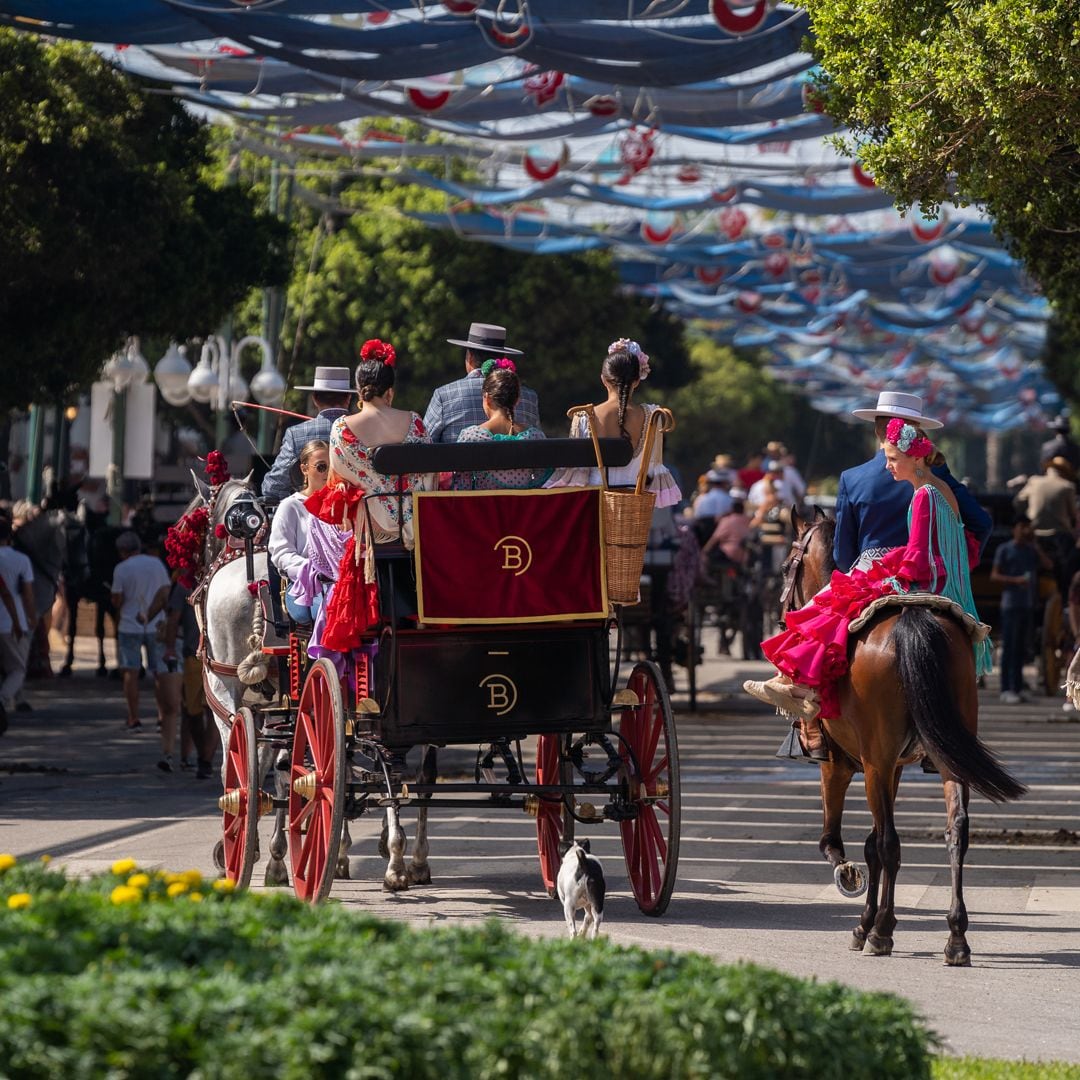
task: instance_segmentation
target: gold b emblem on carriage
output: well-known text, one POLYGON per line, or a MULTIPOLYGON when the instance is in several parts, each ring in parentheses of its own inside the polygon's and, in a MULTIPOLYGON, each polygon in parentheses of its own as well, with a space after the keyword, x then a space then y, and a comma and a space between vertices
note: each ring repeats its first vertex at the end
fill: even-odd
POLYGON ((485 676, 478 685, 487 691, 488 699, 487 707, 495 712, 495 716, 501 716, 511 711, 516 705, 518 698, 518 690, 513 680, 508 676, 496 673, 485 676))
POLYGON ((501 569, 513 572, 515 576, 522 576, 529 568, 533 559, 531 548, 527 541, 522 537, 514 535, 507 535, 498 540, 494 546, 493 550, 501 552, 503 559, 501 569))

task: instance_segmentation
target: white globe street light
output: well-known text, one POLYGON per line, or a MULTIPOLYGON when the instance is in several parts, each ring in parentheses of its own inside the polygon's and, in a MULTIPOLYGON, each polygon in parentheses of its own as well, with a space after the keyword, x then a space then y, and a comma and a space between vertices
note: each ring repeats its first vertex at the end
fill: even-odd
POLYGON ((187 386, 192 400, 204 404, 210 402, 218 389, 219 383, 216 367, 219 354, 218 347, 212 339, 208 339, 202 346, 199 362, 188 378, 187 386))
POLYGON ((169 404, 175 406, 185 405, 192 399, 188 384, 192 369, 191 365, 187 360, 184 351, 175 341, 170 343, 169 348, 156 366, 153 373, 155 381, 165 401, 169 404))

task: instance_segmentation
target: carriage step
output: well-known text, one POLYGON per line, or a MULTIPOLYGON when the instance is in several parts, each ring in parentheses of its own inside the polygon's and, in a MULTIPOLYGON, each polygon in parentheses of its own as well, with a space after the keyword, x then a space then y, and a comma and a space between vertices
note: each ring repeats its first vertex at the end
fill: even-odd
POLYGON ((287 643, 286 645, 262 646, 261 652, 266 655, 282 657, 286 657, 290 655, 290 647, 287 643))

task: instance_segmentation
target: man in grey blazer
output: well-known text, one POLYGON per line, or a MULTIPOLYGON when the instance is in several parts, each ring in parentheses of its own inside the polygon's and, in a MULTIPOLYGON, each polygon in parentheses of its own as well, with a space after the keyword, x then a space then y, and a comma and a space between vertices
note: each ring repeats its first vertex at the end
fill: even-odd
MULTIPOLYGON (((464 428, 484 423, 487 419, 482 402, 483 377, 480 369, 485 359, 523 355, 520 350, 505 345, 506 327, 491 324, 471 323, 467 340, 448 339, 448 343, 465 348, 465 377, 437 388, 434 392, 424 418, 425 430, 434 443, 455 443, 464 428)), ((519 402, 514 411, 514 421, 530 427, 540 427, 536 392, 522 384, 519 402)))
POLYGON ((281 501, 296 490, 294 470, 302 449, 312 439, 328 440, 333 422, 348 411, 354 391, 349 369, 340 367, 316 367, 312 385, 298 386, 293 389, 310 391, 312 402, 318 414, 311 419, 294 425, 285 431, 280 449, 273 466, 262 480, 262 497, 281 501))

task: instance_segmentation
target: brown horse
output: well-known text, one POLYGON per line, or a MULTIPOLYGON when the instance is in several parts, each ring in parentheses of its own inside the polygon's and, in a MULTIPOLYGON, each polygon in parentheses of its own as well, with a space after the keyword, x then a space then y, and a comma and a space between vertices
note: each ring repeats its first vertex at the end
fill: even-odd
MULTIPOLYGON (((978 702, 973 647, 966 629, 947 613, 920 606, 886 608, 871 619, 849 642, 849 672, 838 684, 841 718, 823 721, 831 745, 830 760, 820 765, 824 823, 819 849, 834 869, 836 884, 844 895, 859 895, 866 884, 858 867, 847 861, 840 832, 845 795, 855 772, 861 768, 874 827, 863 846, 869 879, 866 903, 850 947, 877 955, 890 955, 893 945, 895 884, 900 864, 900 844, 894 821, 894 806, 903 766, 928 755, 942 776, 947 813, 946 844, 951 869, 952 900, 947 919, 950 932, 945 951, 946 965, 969 966, 971 953, 966 939, 968 919, 963 897, 963 864, 968 847, 970 787, 996 802, 1018 798, 1027 790, 1005 771, 976 735, 978 702)), ((782 614, 801 606, 828 582, 833 569, 832 551, 835 523, 819 513, 812 522, 796 519, 796 539, 786 564, 782 614)))

